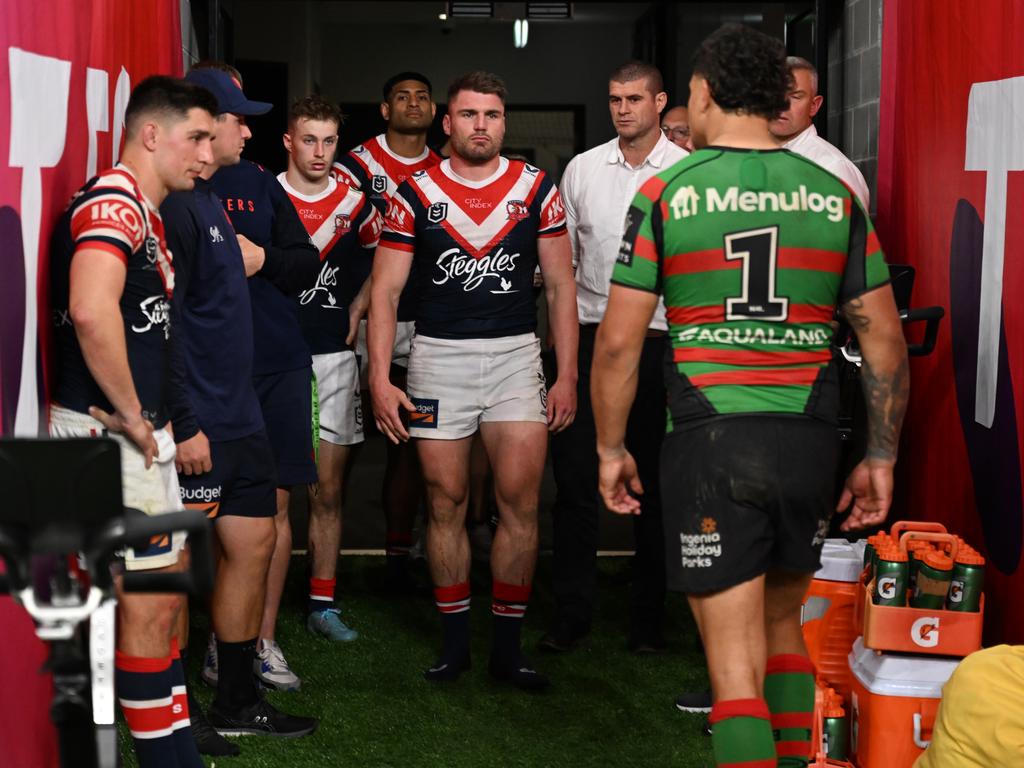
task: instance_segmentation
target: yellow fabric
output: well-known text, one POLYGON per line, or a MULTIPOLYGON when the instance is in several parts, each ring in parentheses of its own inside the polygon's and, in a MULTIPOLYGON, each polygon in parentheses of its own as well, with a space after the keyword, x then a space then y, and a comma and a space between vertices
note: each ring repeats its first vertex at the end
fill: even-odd
POLYGON ((964 659, 944 687, 930 746, 914 764, 914 768, 987 768, 1024 766, 1024 646, 1001 645, 974 653, 964 659))

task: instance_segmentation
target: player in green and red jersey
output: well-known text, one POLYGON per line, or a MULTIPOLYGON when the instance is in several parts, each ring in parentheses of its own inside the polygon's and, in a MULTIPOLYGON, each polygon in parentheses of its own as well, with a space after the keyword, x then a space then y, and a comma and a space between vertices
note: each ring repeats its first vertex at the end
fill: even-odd
POLYGON ((866 213, 846 184, 812 163, 778 147, 767 126, 785 108, 789 81, 782 42, 745 27, 728 24, 709 37, 697 52, 690 88, 689 115, 696 152, 644 184, 629 211, 606 314, 598 333, 592 375, 602 497, 609 508, 624 515, 639 512, 637 467, 622 445, 642 342, 659 294, 664 296, 672 345, 666 375, 669 398, 669 431, 662 452, 662 486, 670 587, 687 593, 706 648, 714 699, 711 721, 717 766, 807 766, 814 695, 813 672, 800 631, 800 605, 818 562, 835 502, 833 480, 838 460, 837 375, 829 344, 833 314, 838 306, 856 332, 863 354, 862 380, 870 421, 867 454, 850 475, 838 507, 853 505, 845 530, 883 522, 892 499, 892 473, 908 389, 906 349, 881 249, 866 213))

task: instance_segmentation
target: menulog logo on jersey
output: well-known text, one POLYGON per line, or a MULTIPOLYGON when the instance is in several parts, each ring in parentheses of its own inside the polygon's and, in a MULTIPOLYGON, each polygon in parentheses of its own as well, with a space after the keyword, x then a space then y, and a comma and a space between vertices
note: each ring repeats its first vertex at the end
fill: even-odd
POLYGON ((673 196, 670 205, 674 220, 697 215, 701 212, 701 202, 705 213, 728 212, 799 212, 827 213, 828 221, 837 222, 842 220, 844 213, 844 198, 837 195, 826 195, 816 192, 809 192, 803 184, 797 190, 788 192, 739 190, 735 185, 722 190, 712 187, 705 188, 702 202, 700 191, 691 185, 679 188, 673 196))

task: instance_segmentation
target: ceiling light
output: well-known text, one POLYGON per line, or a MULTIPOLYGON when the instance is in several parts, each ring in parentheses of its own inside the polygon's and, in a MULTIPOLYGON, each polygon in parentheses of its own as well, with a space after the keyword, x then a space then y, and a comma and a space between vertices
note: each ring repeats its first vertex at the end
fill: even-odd
POLYGON ((527 20, 523 20, 517 19, 514 23, 513 32, 514 30, 514 48, 521 49, 526 47, 528 40, 528 36, 529 24, 527 20))

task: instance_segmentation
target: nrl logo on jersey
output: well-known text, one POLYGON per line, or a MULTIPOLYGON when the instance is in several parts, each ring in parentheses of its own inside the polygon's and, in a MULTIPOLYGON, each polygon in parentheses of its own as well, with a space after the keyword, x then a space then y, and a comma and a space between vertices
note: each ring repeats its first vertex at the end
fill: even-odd
POLYGON ((371 189, 374 193, 381 194, 385 192, 387 188, 387 178, 383 175, 374 175, 371 180, 371 189))
POLYGON ((735 185, 722 190, 713 187, 705 188, 703 202, 699 192, 692 186, 681 187, 673 196, 669 206, 675 220, 698 215, 702 201, 705 213, 764 212, 799 212, 826 213, 829 221, 838 223, 843 219, 845 208, 845 199, 837 195, 826 195, 816 192, 809 192, 806 186, 802 185, 796 190, 787 192, 741 190, 735 185))
POLYGON ((428 221, 435 224, 439 223, 447 218, 447 213, 448 207, 446 202, 435 202, 428 207, 427 216, 428 221))

